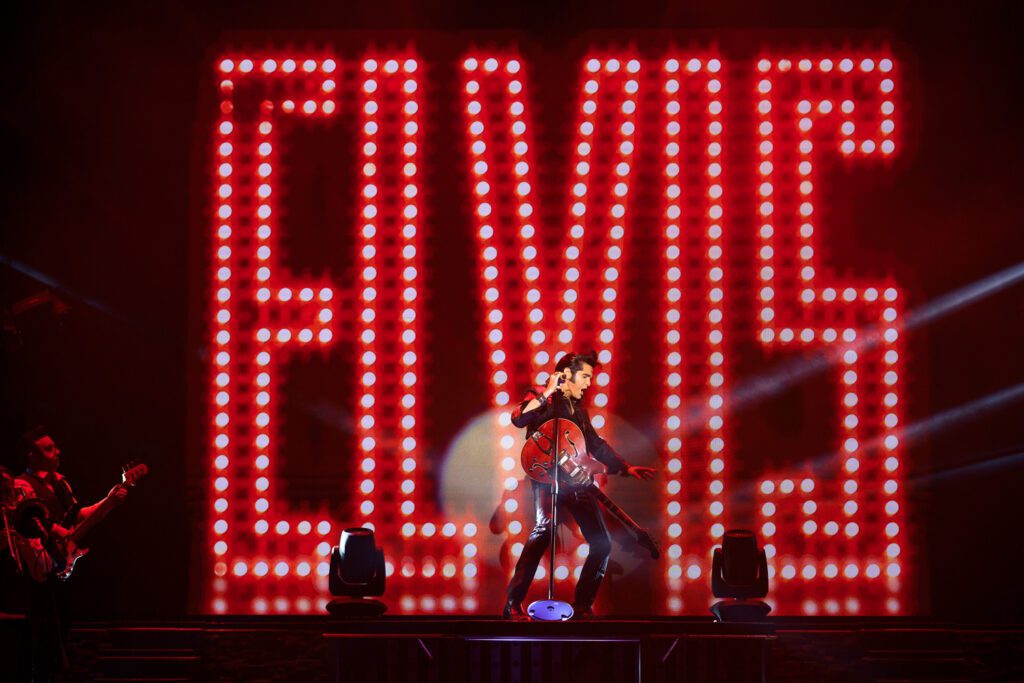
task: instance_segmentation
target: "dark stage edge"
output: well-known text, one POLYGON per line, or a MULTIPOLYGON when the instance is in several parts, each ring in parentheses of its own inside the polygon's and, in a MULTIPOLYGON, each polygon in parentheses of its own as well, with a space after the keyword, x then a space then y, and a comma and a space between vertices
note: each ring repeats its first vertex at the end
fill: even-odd
MULTIPOLYGON (((494 618, 446 617, 389 617, 373 620, 344 621, 328 617, 233 617, 158 620, 79 621, 72 632, 73 667, 67 681, 226 681, 537 682, 678 682, 804 681, 818 683, 877 681, 1024 681, 1024 625, 955 624, 906 618, 777 618, 761 624, 716 624, 704 618, 607 618, 594 621, 561 623, 507 622, 494 618)), ((6 681, 24 655, 25 621, 2 619, 6 681)))

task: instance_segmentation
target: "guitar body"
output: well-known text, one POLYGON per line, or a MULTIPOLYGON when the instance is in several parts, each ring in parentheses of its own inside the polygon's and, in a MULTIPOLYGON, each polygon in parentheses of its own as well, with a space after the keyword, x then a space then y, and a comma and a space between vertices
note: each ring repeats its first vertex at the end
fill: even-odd
POLYGON ((62 550, 64 557, 64 563, 62 567, 58 565, 58 569, 53 574, 59 579, 63 581, 69 580, 75 568, 76 562, 90 552, 88 548, 78 546, 73 540, 68 540, 68 542, 62 546, 62 550))
POLYGON ((583 433, 575 423, 568 419, 561 418, 550 420, 544 423, 530 436, 521 453, 521 463, 525 472, 534 480, 544 484, 553 484, 553 454, 556 440, 555 425, 558 424, 558 439, 559 455, 558 459, 562 474, 559 484, 579 487, 593 484, 595 474, 607 474, 607 467, 587 453, 583 433))
POLYGON ((521 453, 521 463, 526 474, 539 483, 553 484, 553 472, 559 472, 559 485, 578 490, 585 489, 599 501, 604 508, 634 533, 639 544, 647 550, 654 559, 660 558, 660 549, 656 541, 598 487, 594 482, 595 474, 607 474, 607 467, 587 453, 583 433, 575 423, 565 418, 555 418, 545 422, 528 438, 521 453), (554 455, 557 429, 558 446, 557 469, 554 455))

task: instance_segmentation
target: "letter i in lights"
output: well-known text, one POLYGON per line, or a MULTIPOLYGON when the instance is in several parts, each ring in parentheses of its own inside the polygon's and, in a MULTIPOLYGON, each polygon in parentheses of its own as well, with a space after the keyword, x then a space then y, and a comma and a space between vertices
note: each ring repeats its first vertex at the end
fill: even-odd
POLYGON ((418 473, 417 449, 422 411, 417 370, 423 293, 415 286, 419 261, 419 102, 416 58, 406 55, 362 62, 363 78, 337 81, 338 63, 322 56, 224 58, 219 64, 222 115, 217 122, 214 251, 212 413, 211 438, 213 506, 210 545, 213 557, 208 603, 213 612, 304 612, 320 608, 326 592, 329 553, 340 529, 330 521, 349 511, 318 510, 315 517, 293 513, 276 486, 288 474, 280 468, 275 401, 285 396, 284 362, 291 353, 338 352, 336 291, 329 281, 296 281, 275 255, 283 227, 275 215, 274 196, 287 172, 276 159, 291 118, 328 118, 336 112, 338 87, 357 87, 362 129, 358 153, 363 181, 356 222, 360 289, 354 338, 339 341, 358 347, 360 366, 355 400, 357 458, 338 467, 358 467, 357 490, 347 497, 351 519, 391 538, 401 538, 398 555, 386 559, 402 611, 476 611, 475 524, 433 519, 418 473), (256 111, 235 112, 234 90, 243 83, 278 95, 258 103, 256 111), (394 485, 382 506, 378 484, 394 485))
MULTIPOLYGON (((536 222, 534 150, 531 145, 532 126, 522 64, 515 56, 475 54, 463 60, 463 91, 475 216, 489 364, 494 404, 499 408, 499 450, 496 459, 505 475, 504 509, 512 514, 517 508, 519 430, 510 427, 510 404, 521 397, 510 395, 508 388, 543 382, 559 354, 578 348, 600 347, 600 368, 591 391, 592 421, 598 430, 605 426, 611 399, 609 382, 616 356, 619 279, 628 226, 628 198, 635 151, 636 118, 641 62, 627 55, 585 58, 582 89, 571 143, 573 152, 569 188, 567 233, 560 243, 561 265, 559 273, 545 272, 536 222), (526 330, 526 341, 506 334, 515 329, 526 330), (592 266, 581 265, 585 255, 592 266)), ((505 545, 514 562, 528 533, 516 515, 508 516, 505 545)), ((557 559, 556 580, 579 575, 585 551, 573 553, 571 548, 557 559)))
POLYGON ((725 284, 723 241, 723 134, 721 61, 712 55, 671 57, 662 61, 660 110, 661 174, 664 184, 662 218, 659 229, 663 265, 661 410, 664 477, 662 496, 665 525, 665 608, 675 614, 687 607, 707 604, 711 551, 724 532, 727 449, 724 424, 726 407, 725 284), (687 166, 686 159, 699 159, 699 174, 687 166))
POLYGON ((768 473, 758 487, 760 524, 774 577, 773 598, 781 603, 799 603, 805 613, 859 613, 866 604, 871 611, 902 612, 901 583, 902 470, 899 458, 899 379, 901 370, 898 290, 888 282, 841 279, 817 263, 816 236, 823 228, 815 190, 825 176, 818 171, 838 156, 844 164, 890 159, 895 149, 894 64, 887 55, 759 60, 756 81, 759 142, 760 340, 771 351, 793 345, 828 348, 837 362, 840 388, 837 398, 840 414, 837 477, 821 482, 808 470, 768 473))

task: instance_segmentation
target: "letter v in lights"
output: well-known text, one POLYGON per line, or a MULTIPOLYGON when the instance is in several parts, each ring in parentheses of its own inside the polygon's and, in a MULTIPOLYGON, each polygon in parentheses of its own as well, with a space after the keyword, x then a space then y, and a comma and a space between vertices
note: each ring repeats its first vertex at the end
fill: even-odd
MULTIPOLYGON (((573 133, 566 236, 561 240, 561 262, 557 273, 546 272, 545 263, 559 263, 543 254, 533 180, 537 177, 524 69, 517 56, 474 53, 463 61, 463 96, 479 254, 479 268, 493 403, 499 408, 499 462, 505 477, 505 510, 516 510, 519 433, 510 426, 510 405, 521 398, 511 394, 530 382, 542 383, 558 355, 571 349, 600 348, 601 367, 591 390, 592 422, 599 430, 605 425, 612 396, 609 378, 615 367, 619 309, 618 284, 628 231, 628 201, 634 160, 638 95, 641 79, 641 61, 627 55, 586 58, 580 101, 573 133)), ((527 531, 513 515, 505 532, 514 557, 521 549, 527 531)), ((556 579, 568 580, 572 562, 568 556, 557 557, 556 579)), ((582 564, 577 556, 575 574, 582 564)))

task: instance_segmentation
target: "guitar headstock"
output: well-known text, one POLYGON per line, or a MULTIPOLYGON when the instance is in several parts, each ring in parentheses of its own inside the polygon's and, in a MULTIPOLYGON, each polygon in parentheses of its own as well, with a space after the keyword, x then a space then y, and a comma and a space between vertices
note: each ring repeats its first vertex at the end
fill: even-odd
POLYGON ((143 463, 135 464, 134 460, 122 466, 122 484, 133 486, 139 480, 148 474, 148 466, 143 463))

